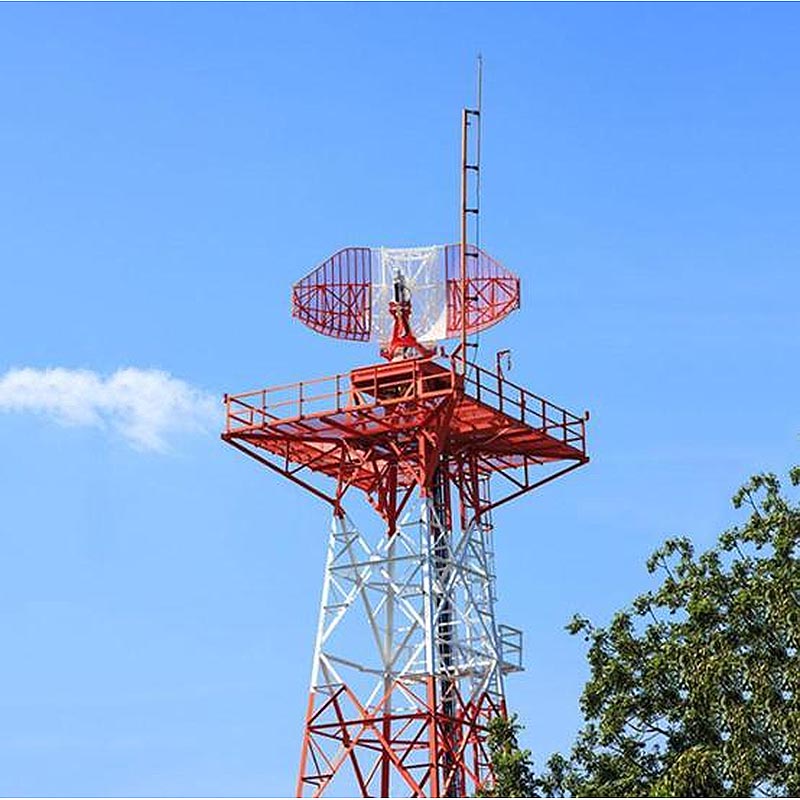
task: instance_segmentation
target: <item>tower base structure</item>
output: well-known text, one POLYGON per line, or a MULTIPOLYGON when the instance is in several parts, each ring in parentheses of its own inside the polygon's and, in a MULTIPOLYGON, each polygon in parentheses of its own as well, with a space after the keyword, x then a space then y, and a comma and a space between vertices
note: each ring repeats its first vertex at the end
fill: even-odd
MULTIPOLYGON (((485 746, 486 725, 491 717, 504 712, 503 673, 521 668, 521 638, 506 649, 495 621, 490 525, 472 520, 462 531, 450 532, 431 498, 417 498, 391 535, 387 532, 370 542, 347 517, 333 517, 329 544, 297 794, 317 796, 327 789, 335 795, 388 796, 393 792, 417 797, 474 795, 489 778, 489 761, 485 746), (354 643, 366 645, 360 653, 353 653, 354 643)), ((511 629, 502 629, 507 640, 513 636, 511 629)))
POLYGON ((492 782, 486 739, 488 722, 505 711, 504 677, 522 668, 522 631, 496 623, 492 509, 586 463, 585 417, 576 416, 476 365, 418 357, 356 369, 347 375, 228 397, 225 441, 330 503, 333 511, 296 795, 469 797, 492 782), (355 489, 364 494, 378 514, 380 524, 361 532, 344 510, 344 497, 355 489), (314 476, 330 477, 327 490, 314 476))

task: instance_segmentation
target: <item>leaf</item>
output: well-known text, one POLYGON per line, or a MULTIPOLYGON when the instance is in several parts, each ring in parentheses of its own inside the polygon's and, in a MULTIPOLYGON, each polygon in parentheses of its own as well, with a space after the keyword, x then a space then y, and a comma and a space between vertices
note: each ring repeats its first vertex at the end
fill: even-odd
MULTIPOLYGON (((716 547, 698 555, 688 537, 668 539, 647 561, 647 572, 661 574, 661 586, 634 599, 629 607, 615 614, 607 627, 599 627, 577 614, 566 628, 573 634, 584 633, 590 672, 580 703, 586 720, 568 756, 552 755, 536 784, 548 796, 697 796, 800 795, 800 508, 783 495, 777 476, 766 472, 752 477, 733 497, 733 506, 747 513, 745 522, 722 533, 716 547)), ((800 466, 789 473, 791 485, 800 485, 800 466)))

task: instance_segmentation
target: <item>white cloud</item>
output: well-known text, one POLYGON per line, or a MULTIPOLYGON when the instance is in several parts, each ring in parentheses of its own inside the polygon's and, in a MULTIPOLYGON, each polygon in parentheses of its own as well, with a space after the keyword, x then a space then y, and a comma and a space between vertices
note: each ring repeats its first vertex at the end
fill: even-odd
POLYGON ((116 430, 135 448, 143 450, 166 451, 169 436, 178 432, 210 432, 219 414, 218 399, 162 371, 131 368, 119 369, 107 378, 88 370, 19 368, 10 370, 0 377, 0 412, 31 412, 46 416, 63 425, 96 427, 116 430))

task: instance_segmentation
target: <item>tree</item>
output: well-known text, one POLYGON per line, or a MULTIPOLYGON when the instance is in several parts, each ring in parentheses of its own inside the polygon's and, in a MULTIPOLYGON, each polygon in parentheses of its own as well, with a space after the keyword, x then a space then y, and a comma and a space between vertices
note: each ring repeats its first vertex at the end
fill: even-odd
MULTIPOLYGON (((800 796, 800 538, 800 508, 783 496, 778 479, 770 473, 753 477, 733 498, 734 507, 749 512, 745 523, 722 534, 716 547, 698 556, 687 538, 671 539, 648 560, 647 571, 661 575, 660 587, 635 599, 631 608, 616 614, 607 628, 596 627, 586 618, 575 617, 567 629, 589 641, 590 678, 580 699, 585 722, 569 757, 552 756, 538 786, 548 796, 800 796)), ((792 485, 800 484, 800 467, 790 472, 792 485)))
POLYGON ((517 735, 523 726, 517 722, 517 715, 510 717, 498 716, 490 720, 487 741, 493 772, 493 781, 491 786, 484 789, 478 796, 485 797, 536 797, 536 784, 529 750, 520 750, 517 735))

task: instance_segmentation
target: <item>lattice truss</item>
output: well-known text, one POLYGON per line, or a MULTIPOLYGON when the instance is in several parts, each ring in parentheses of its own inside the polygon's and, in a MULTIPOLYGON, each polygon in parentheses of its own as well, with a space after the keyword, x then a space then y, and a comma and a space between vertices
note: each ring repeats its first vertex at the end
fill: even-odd
POLYGON ((485 746, 485 729, 490 717, 504 712, 503 673, 521 668, 521 631, 496 624, 491 520, 488 514, 450 531, 442 509, 418 493, 405 510, 393 535, 387 531, 373 540, 358 530, 348 516, 333 516, 312 672, 310 696, 297 796, 321 794, 375 796, 454 796, 473 795, 489 778, 489 761, 485 746))
POLYGON ((226 442, 332 505, 333 517, 297 789, 298 795, 391 796, 473 796, 491 777, 485 744, 488 721, 504 712, 503 674, 521 667, 521 631, 495 624, 492 510, 586 464, 585 416, 579 417, 511 383, 502 375, 468 363, 461 373, 454 358, 445 364, 425 356, 354 369, 351 373, 227 397, 226 442), (359 531, 345 512, 344 501, 356 492, 377 510, 373 531, 359 531), (489 481, 495 481, 495 496, 490 496, 489 481))
MULTIPOLYGON (((400 274, 413 299, 412 330, 418 341, 431 344, 457 336, 461 330, 462 298, 460 267, 461 245, 436 245, 416 248, 381 248, 347 247, 335 253, 294 285, 292 291, 292 315, 314 330, 325 335, 346 340, 388 342, 393 328, 393 319, 389 310, 395 280, 400 274)), ((472 245, 468 245, 466 256, 467 331, 471 334, 489 328, 520 306, 520 279, 488 254, 472 245)))

